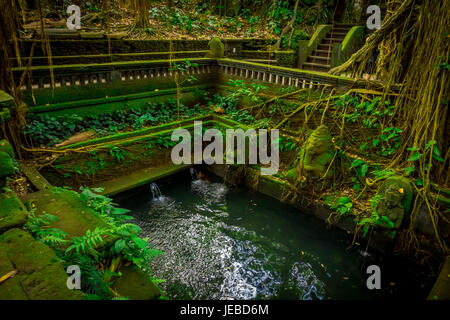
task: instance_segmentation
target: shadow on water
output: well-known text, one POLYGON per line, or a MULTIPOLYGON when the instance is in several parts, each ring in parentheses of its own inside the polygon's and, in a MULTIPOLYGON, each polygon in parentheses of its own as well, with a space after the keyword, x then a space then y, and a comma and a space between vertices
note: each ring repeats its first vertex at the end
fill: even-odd
POLYGON ((397 262, 370 252, 370 247, 346 249, 351 241, 351 236, 336 230, 328 230, 322 222, 287 205, 244 188, 226 186, 220 179, 192 171, 164 181, 150 187, 135 189, 118 199, 120 206, 132 210, 133 221, 143 229, 143 236, 149 237, 152 246, 165 252, 152 261, 151 269, 155 276, 167 280, 160 285, 166 295, 173 299, 355 299, 403 298, 407 297, 424 298, 429 288, 420 288, 419 284, 411 280, 412 275, 397 262), (382 271, 382 290, 368 290, 366 284, 366 269, 369 264, 378 264, 382 271))

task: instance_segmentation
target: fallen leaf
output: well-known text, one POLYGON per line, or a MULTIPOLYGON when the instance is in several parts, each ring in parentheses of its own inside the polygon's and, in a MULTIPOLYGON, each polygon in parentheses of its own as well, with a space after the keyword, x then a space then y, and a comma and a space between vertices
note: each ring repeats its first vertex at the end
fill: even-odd
POLYGON ((12 271, 11 271, 4 275, 0 278, 0 284, 7 280, 7 279, 11 278, 17 273, 17 269, 12 271))

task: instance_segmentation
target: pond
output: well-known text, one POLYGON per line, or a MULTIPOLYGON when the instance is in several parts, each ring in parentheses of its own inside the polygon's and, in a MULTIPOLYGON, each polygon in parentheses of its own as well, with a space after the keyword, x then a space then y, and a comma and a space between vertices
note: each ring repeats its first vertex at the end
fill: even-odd
POLYGON ((344 232, 327 228, 323 222, 312 216, 288 205, 243 187, 228 186, 216 176, 209 176, 205 179, 192 179, 187 171, 162 182, 158 182, 162 195, 148 185, 130 191, 117 197, 120 206, 131 210, 132 222, 140 226, 145 237, 149 237, 151 245, 165 252, 153 260, 151 267, 153 276, 166 280, 159 286, 170 299, 344 299, 425 298, 429 288, 418 283, 420 277, 406 262, 393 257, 382 256, 370 251, 365 244, 355 245, 349 249, 353 236, 344 232), (366 285, 368 265, 378 265, 381 270, 381 290, 369 290, 366 285))

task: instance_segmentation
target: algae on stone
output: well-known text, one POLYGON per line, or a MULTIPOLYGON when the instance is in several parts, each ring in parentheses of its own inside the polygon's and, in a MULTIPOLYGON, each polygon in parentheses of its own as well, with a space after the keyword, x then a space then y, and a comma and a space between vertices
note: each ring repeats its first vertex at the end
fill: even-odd
POLYGON ((410 212, 412 203, 413 193, 411 184, 407 178, 400 176, 394 176, 385 180, 380 186, 378 190, 378 195, 382 195, 377 204, 377 212, 380 217, 386 216, 394 224, 392 228, 397 229, 401 226, 404 216, 410 212))
POLYGON ((314 130, 305 141, 299 153, 295 167, 295 175, 292 171, 288 171, 288 178, 296 177, 296 181, 305 181, 307 184, 323 177, 328 177, 333 174, 333 168, 328 168, 333 158, 335 152, 329 129, 325 126, 321 125, 314 130))
POLYGON ((224 45, 219 38, 215 37, 209 41, 208 46, 210 49, 211 50, 207 53, 207 57, 214 58, 220 58, 224 57, 224 45))
POLYGON ((8 230, 14 227, 19 227, 23 225, 26 221, 27 217, 27 212, 25 208, 22 203, 14 192, 9 192, 5 193, 0 193, 0 233, 8 230))
POLYGON ((7 140, 4 139, 0 141, 0 151, 3 152, 7 153, 11 158, 14 158, 15 156, 14 150, 12 146, 7 140))
POLYGON ((121 274, 121 277, 115 280, 112 286, 121 296, 127 297, 134 300, 149 300, 156 299, 162 294, 158 288, 144 272, 134 266, 129 266, 127 267, 123 267, 119 270, 121 274))
POLYGON ((10 155, 7 153, 0 151, 0 179, 6 178, 7 177, 17 172, 17 169, 10 155))
POLYGON ((0 235, 0 258, 2 258, 1 270, 6 270, 13 265, 17 273, 15 276, 6 280, 0 284, 0 298, 9 300, 18 299, 35 299, 44 300, 67 299, 83 299, 83 294, 76 290, 69 290, 66 285, 67 275, 60 261, 55 254, 50 248, 34 239, 29 232, 15 228, 7 231, 0 235), (8 262, 3 261, 7 259, 8 262))

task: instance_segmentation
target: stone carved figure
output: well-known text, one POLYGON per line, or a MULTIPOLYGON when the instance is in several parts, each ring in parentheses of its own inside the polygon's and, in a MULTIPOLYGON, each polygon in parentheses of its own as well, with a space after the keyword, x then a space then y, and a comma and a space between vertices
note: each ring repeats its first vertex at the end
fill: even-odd
POLYGON ((411 208, 413 192, 411 184, 407 178, 400 176, 395 176, 387 179, 381 184, 377 194, 382 196, 377 205, 377 211, 379 216, 386 216, 394 224, 393 228, 396 229, 400 228, 404 217, 409 212, 411 208))
POLYGON ((328 168, 334 156, 335 150, 331 137, 329 129, 325 126, 321 125, 314 130, 305 141, 300 151, 295 164, 295 168, 291 170, 287 173, 287 178, 293 182, 293 180, 300 181, 303 185, 317 180, 323 177, 327 177, 333 174, 333 167, 328 168))

